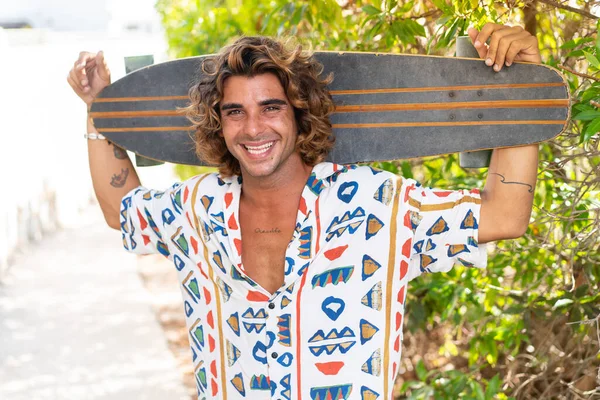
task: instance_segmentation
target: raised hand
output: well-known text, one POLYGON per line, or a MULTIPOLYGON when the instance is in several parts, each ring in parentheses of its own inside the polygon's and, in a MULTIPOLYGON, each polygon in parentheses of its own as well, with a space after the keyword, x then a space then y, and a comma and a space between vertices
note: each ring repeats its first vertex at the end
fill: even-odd
POLYGON ((474 28, 469 28, 468 33, 481 58, 485 59, 486 65, 492 67, 497 72, 501 70, 503 66, 509 66, 515 61, 521 61, 537 63, 541 63, 541 58, 537 38, 519 26, 511 26, 488 23, 479 31, 474 28), (488 46, 486 43, 489 37, 490 41, 488 46))
POLYGON ((86 103, 89 108, 97 95, 111 82, 110 71, 104 58, 104 53, 101 51, 97 53, 81 52, 73 67, 69 72, 67 79, 68 83, 79 97, 86 103))

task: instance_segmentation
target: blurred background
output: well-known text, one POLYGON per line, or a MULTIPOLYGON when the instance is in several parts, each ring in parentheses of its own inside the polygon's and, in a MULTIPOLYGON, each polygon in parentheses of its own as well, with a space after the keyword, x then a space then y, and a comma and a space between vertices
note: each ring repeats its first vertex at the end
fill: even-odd
MULTIPOLYGON (((123 56, 154 55, 155 61, 211 53, 241 34, 293 35, 309 49, 396 52, 453 56, 456 37, 465 34, 469 26, 481 27, 487 22, 519 24, 538 37, 544 62, 562 72, 570 83, 573 121, 561 136, 540 146, 540 165, 531 225, 523 239, 495 243, 485 271, 456 268, 446 274, 433 274, 416 280, 410 288, 403 357, 396 387, 397 399, 600 399, 600 134, 600 40, 598 36, 600 1, 568 0, 408 0, 386 1, 335 0, 282 1, 102 0, 31 0, 27 2, 0 1, 0 73, 0 187, 4 193, 0 198, 0 399, 41 398, 189 398, 194 392, 177 283, 161 259, 121 255, 119 235, 104 227, 96 207, 87 168, 84 107, 65 81, 80 50, 105 51, 114 79, 124 75, 123 56), (31 333, 32 326, 42 326, 44 339, 31 333), (79 351, 85 359, 72 358, 79 351), (151 385, 152 394, 141 391, 151 385), (75 338, 83 343, 78 351, 75 338)), ((460 169, 457 154, 443 157, 380 163, 375 166, 416 179, 428 186, 451 188, 483 187, 486 171, 460 169)), ((199 172, 193 167, 163 165, 139 169, 144 185, 159 189, 199 172)))
POLYGON ((0 35, 0 77, 2 89, 0 128, 4 135, 0 165, 3 189, 13 188, 20 194, 13 196, 2 196, 0 203, 0 272, 17 244, 38 238, 46 231, 50 231, 63 224, 69 224, 76 220, 81 209, 87 206, 93 197, 87 166, 87 147, 82 135, 85 130, 85 106, 74 94, 66 82, 67 75, 82 50, 94 52, 104 49, 115 80, 125 74, 123 56, 152 54, 158 62, 165 59, 167 46, 153 0, 114 1, 34 0, 25 2, 0 0, 0 35))

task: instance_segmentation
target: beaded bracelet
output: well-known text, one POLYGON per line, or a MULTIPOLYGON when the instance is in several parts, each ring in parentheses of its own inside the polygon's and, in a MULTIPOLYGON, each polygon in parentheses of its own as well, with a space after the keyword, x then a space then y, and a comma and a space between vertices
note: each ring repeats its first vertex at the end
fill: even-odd
POLYGON ((84 134, 84 138, 91 140, 106 140, 106 137, 100 133, 98 133, 90 132, 92 133, 88 133, 84 134))

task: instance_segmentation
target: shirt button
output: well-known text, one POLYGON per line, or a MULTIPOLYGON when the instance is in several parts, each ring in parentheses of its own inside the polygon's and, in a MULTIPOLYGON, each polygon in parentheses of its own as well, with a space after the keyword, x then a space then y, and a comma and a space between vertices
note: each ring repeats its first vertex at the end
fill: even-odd
POLYGON ((273 309, 275 308, 275 304, 273 303, 269 303, 268 307, 269 309, 273 309))
POLYGON ((278 353, 277 352, 273 352, 272 354, 271 352, 271 356, 274 360, 275 359, 278 357, 278 353))

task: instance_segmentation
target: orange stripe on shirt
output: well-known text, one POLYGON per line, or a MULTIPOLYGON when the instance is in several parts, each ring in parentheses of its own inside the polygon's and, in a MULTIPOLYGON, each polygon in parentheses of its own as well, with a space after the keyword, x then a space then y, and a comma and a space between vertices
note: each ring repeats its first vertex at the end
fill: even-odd
POLYGON ((399 197, 402 187, 399 179, 396 179, 396 192, 394 195, 392 213, 390 227, 390 240, 388 260, 386 290, 386 323, 385 328, 384 351, 383 362, 384 366, 383 385, 383 390, 384 396, 387 396, 390 378, 389 373, 390 356, 389 353, 389 345, 391 325, 391 312, 390 314, 391 307, 393 283, 393 278, 395 266, 396 243, 397 227, 397 218, 399 206, 399 197))
POLYGON ((296 368, 297 378, 296 382, 297 388, 297 398, 302 399, 301 369, 302 369, 301 358, 302 351, 301 340, 301 316, 301 294, 307 278, 308 272, 305 268, 301 281, 296 298, 296 364, 296 368))
MULTIPOLYGON (((301 370, 302 367, 301 362, 301 349, 302 351, 301 342, 300 315, 301 311, 301 294, 309 271, 305 270, 301 280, 296 299, 296 351, 297 391, 297 398, 302 399, 301 370)), ((317 230, 315 249, 315 257, 318 253, 320 248, 319 244, 320 242, 320 224, 319 201, 319 197, 316 198, 315 206, 316 232, 317 230)))
POLYGON ((221 384, 222 393, 218 398, 226 400, 227 398, 227 386, 225 366, 225 352, 226 352, 223 332, 222 315, 220 293, 215 279, 213 279, 214 275, 213 268, 210 262, 208 254, 208 249, 204 241, 204 237, 200 231, 199 220, 195 208, 197 201, 197 194, 199 185, 209 174, 202 176, 195 185, 192 194, 192 211, 195 227, 194 227, 200 238, 203 244, 204 252, 204 258, 207 264, 209 276, 210 279, 213 283, 214 293, 217 309, 217 321, 220 321, 217 325, 218 329, 220 348, 220 362, 221 384))
POLYGON ((412 198, 409 198, 409 205, 410 205, 418 209, 422 212, 435 211, 446 210, 451 209, 460 204, 464 203, 468 203, 481 204, 481 199, 470 196, 465 196, 454 202, 448 202, 437 204, 426 204, 424 205, 420 202, 412 198))

